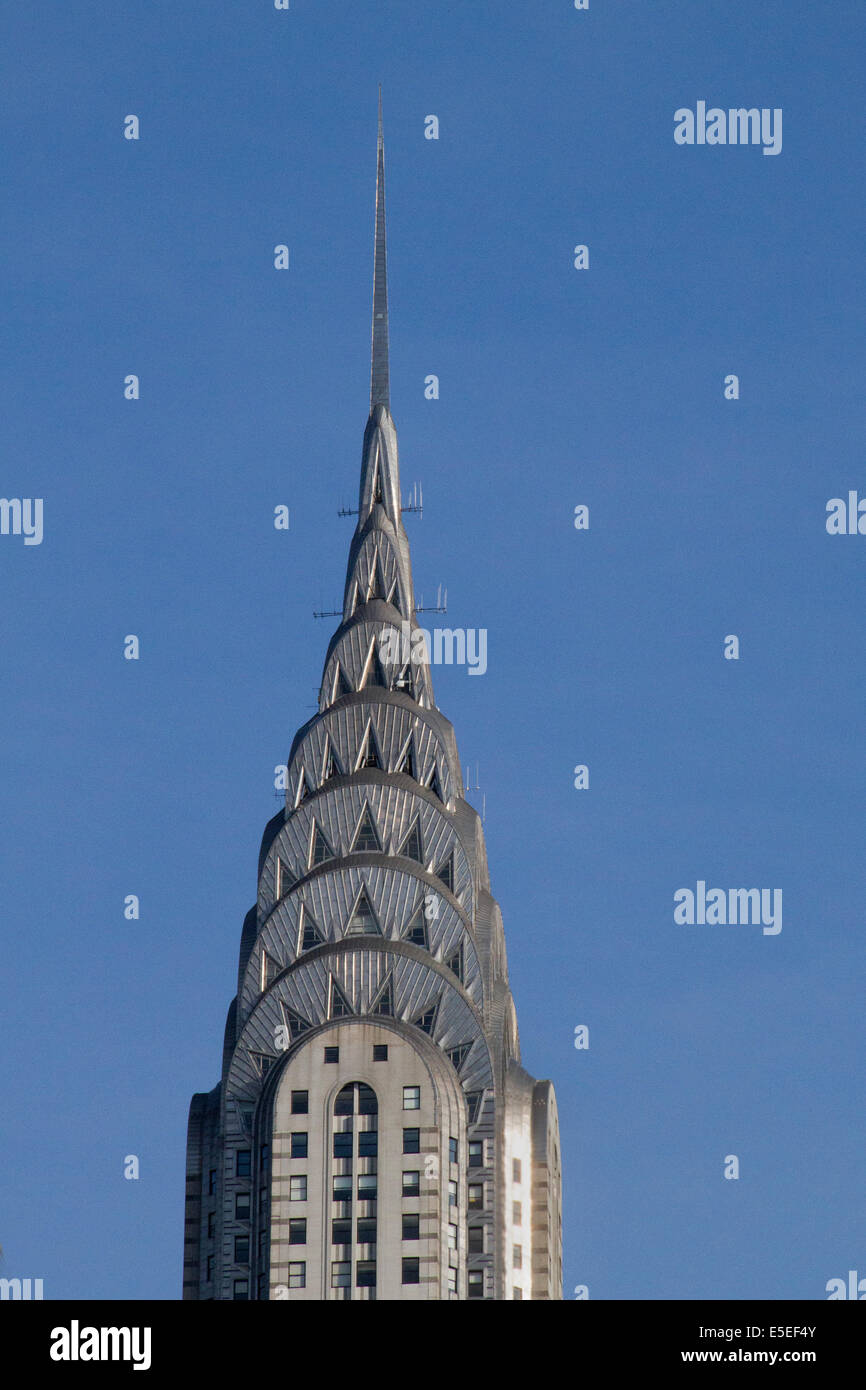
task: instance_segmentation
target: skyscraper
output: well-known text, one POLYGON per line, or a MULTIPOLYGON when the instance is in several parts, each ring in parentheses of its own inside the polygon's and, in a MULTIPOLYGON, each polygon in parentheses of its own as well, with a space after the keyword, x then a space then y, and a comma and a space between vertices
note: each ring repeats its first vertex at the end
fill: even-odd
POLYGON ((370 414, 364 436, 357 526, 349 554, 342 619, 327 649, 317 714, 297 732, 289 757, 285 808, 266 826, 259 859, 258 900, 243 923, 237 989, 226 1023, 221 1081, 210 1093, 193 1096, 188 1121, 184 1299, 404 1300, 561 1298, 561 1215, 559 1137, 554 1087, 522 1069, 501 915, 490 893, 483 825, 466 799, 453 728, 435 705, 427 647, 417 628, 408 542, 402 521, 396 433, 390 412, 383 135, 380 103, 377 160, 370 414))

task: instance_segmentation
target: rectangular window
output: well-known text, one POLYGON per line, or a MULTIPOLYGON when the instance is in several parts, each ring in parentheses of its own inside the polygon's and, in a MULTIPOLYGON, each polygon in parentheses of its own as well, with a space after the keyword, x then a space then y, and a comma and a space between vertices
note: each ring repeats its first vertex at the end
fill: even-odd
POLYGON ((403 1128, 403 1154, 409 1154, 420 1153, 420 1130, 417 1128, 403 1128))
POLYGON ((288 1266, 288 1288, 306 1288, 306 1262, 300 1261, 296 1262, 290 1262, 288 1266))
POLYGON ((348 1261, 334 1261, 331 1266, 331 1288, 347 1287, 350 1285, 351 1269, 351 1263, 348 1261))
POLYGON ((246 1221, 250 1219, 251 1200, 249 1192, 239 1192, 235 1194, 235 1220, 246 1221))
POLYGON ((351 1219, 341 1219, 332 1220, 332 1243, 335 1245, 350 1245, 352 1240, 352 1230, 351 1219))
POLYGON ((470 1210, 481 1210, 484 1206, 484 1184, 470 1184, 468 1190, 468 1206, 470 1210))
POLYGON ((409 1197, 416 1197, 420 1196, 420 1172, 416 1170, 412 1171, 404 1171, 402 1175, 402 1195, 404 1198, 409 1197))
POLYGON ((333 1200, 336 1202, 351 1203, 353 1186, 351 1174, 335 1176, 333 1180, 333 1200))
POLYGON ((270 1151, 268 1144, 262 1144, 260 1150, 260 1171, 267 1171, 269 1163, 270 1151))
POLYGON ((470 1140, 468 1147, 468 1164, 470 1168, 475 1167, 484 1166, 484 1147, 483 1140, 470 1140))
POLYGON ((456 1181, 449 1181, 448 1186, 448 1200, 449 1206, 457 1207, 458 1203, 458 1186, 456 1181))
POLYGON ((403 1086, 403 1110, 415 1110, 420 1108, 420 1086, 403 1086))
POLYGON ((368 1175, 360 1175, 358 1179, 358 1197, 360 1201, 372 1201, 376 1200, 377 1194, 377 1174, 370 1174, 368 1175))
POLYGON ((214 1237, 215 1229, 215 1212, 212 1211, 208 1213, 207 1222, 207 1236, 210 1240, 214 1237))
POLYGON ((292 1132, 291 1137, 291 1145, 290 1156, 293 1158, 306 1158, 308 1155, 308 1132, 292 1132))
POLYGON ((333 1136, 333 1156, 336 1158, 351 1158, 353 1151, 353 1135, 351 1131, 345 1131, 335 1132, 333 1136))
POLYGON ((513 1261, 512 1259, 513 1268, 518 1269, 522 1269, 522 1246, 516 1243, 513 1247, 513 1261))
POLYGON ((363 1131, 359 1134, 358 1143, 358 1155, 362 1157, 370 1157, 378 1155, 378 1133, 375 1129, 370 1131, 363 1131))
POLYGON ((410 1214, 404 1213, 402 1216, 402 1240, 418 1240, 420 1236, 419 1230, 420 1222, 419 1214, 410 1214))
POLYGON ((305 1201, 307 1198, 307 1175, 290 1176, 290 1200, 295 1201, 305 1201))
POLYGON ((457 1270, 454 1268, 448 1268, 448 1289, 449 1293, 456 1294, 458 1289, 457 1276, 457 1270))
POLYGON ((517 1286, 514 1286, 513 1291, 513 1300, 522 1300, 523 1296, 523 1293, 521 1288, 517 1286))
POLYGON ((513 1202, 512 1216, 513 1224, 519 1227, 522 1223, 522 1204, 518 1201, 513 1202))
POLYGON ((213 1278, 214 1264, 215 1257, 211 1255, 207 1257, 206 1277, 208 1282, 211 1282, 213 1278))
POLYGON ((477 1270, 470 1270, 468 1273, 468 1296, 470 1299, 477 1298, 483 1298, 484 1294, 483 1279, 483 1271, 477 1270))
POLYGON ((358 1115, 378 1114, 378 1102, 375 1094, 372 1089, 364 1085, 359 1088, 358 1101, 358 1115))
POLYGON ((306 1244, 307 1234, 306 1236, 307 1224, 306 1218, 297 1218, 289 1220, 289 1243, 293 1245, 301 1245, 306 1244))
POLYGON ((214 1169, 209 1170, 208 1191, 208 1195, 215 1195, 216 1191, 217 1177, 217 1170, 214 1169))
POLYGON ((402 1285, 420 1284, 420 1262, 418 1257, 404 1257, 402 1260, 402 1285))
POLYGON ((235 1301, 249 1301, 249 1288, 248 1279, 235 1279, 233 1287, 233 1297, 235 1301))
POLYGON ((296 1114, 308 1114, 308 1092, 305 1090, 293 1090, 291 1093, 291 1113, 296 1114))
POLYGON ((453 1137, 449 1137, 449 1162, 456 1164, 458 1161, 458 1140, 453 1137))
POLYGON ((251 1151, 248 1149, 236 1151, 236 1177, 247 1177, 251 1176, 251 1151))
POLYGON ((468 1252, 471 1254, 483 1254, 485 1249, 484 1236, 484 1227, 480 1226, 470 1226, 468 1232, 468 1252))
POLYGON ((517 1183, 521 1182, 521 1177, 522 1167, 520 1159, 515 1158, 513 1161, 513 1181, 517 1183))
POLYGON ((358 1261, 356 1267, 356 1287, 376 1287, 376 1265, 375 1261, 358 1261))
POLYGON ((362 1218, 357 1221, 357 1240, 359 1244, 375 1244, 377 1237, 377 1224, 375 1218, 362 1218))
POLYGON ((334 1046, 324 1047, 324 1062, 328 1064, 339 1063, 339 1047, 334 1046))
POLYGON ((453 1250, 458 1250, 458 1227, 455 1223, 450 1223, 448 1229, 448 1249, 453 1250))
POLYGON ((373 1045, 373 1061, 388 1061, 388 1046, 383 1044, 373 1045))
POLYGON ((234 1245, 234 1262, 237 1264, 249 1264, 249 1237, 245 1235, 243 1236, 235 1236, 234 1245))

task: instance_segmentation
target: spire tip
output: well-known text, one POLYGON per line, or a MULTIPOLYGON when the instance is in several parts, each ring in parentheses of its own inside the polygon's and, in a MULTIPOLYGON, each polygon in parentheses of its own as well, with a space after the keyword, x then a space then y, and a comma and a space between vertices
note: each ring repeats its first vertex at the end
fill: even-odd
POLYGON ((378 404, 389 410, 389 370, 386 249, 384 161, 384 147, 381 87, 380 83, 379 91, 376 198, 374 245, 374 281, 371 368, 371 391, 370 410, 371 416, 378 404))

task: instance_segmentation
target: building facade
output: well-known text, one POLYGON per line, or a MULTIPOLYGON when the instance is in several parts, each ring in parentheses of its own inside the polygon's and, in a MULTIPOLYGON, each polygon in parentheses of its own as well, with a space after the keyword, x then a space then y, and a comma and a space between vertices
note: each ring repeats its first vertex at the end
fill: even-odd
POLYGON ((211 1093, 194 1095, 188 1119, 184 1299, 388 1300, 560 1299, 562 1280, 559 1134, 554 1089, 522 1069, 501 914, 491 894, 482 825, 466 799, 453 728, 436 706, 426 649, 417 632, 408 540, 402 522, 396 435, 389 400, 384 154, 380 108, 376 186, 371 407, 364 436, 357 526, 349 554, 342 618, 326 652, 318 713, 298 731, 289 755, 286 805, 265 829, 259 861, 257 902, 243 923, 236 996, 228 1011, 220 1082, 211 1093))

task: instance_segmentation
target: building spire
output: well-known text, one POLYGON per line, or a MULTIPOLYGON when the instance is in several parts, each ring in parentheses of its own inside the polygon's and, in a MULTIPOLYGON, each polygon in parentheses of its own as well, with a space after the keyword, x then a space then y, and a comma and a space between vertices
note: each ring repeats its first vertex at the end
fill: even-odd
POLYGON ((381 86, 379 91, 375 230, 374 247, 374 277, 370 414, 380 405, 390 412, 389 397, 388 325, 385 209, 384 152, 381 86))

